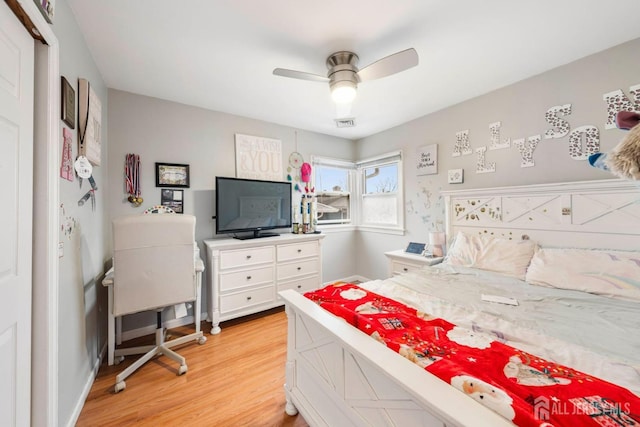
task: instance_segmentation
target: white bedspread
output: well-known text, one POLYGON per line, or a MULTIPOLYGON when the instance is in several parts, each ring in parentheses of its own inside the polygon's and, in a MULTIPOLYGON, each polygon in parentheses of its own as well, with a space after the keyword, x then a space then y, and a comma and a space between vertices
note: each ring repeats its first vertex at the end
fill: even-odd
POLYGON ((535 286, 519 280, 480 270, 442 264, 387 279, 372 281, 359 285, 366 289, 394 299, 460 326, 495 335, 497 339, 519 349, 573 368, 627 388, 640 396, 640 303, 598 296, 581 292, 535 286), (519 302, 517 306, 486 302, 480 299, 481 294, 497 295, 514 298, 519 302))

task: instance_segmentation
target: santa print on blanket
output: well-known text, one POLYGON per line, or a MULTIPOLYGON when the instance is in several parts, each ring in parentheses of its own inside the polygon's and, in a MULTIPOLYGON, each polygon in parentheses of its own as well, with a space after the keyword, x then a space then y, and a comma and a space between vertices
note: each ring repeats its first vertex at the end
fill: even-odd
POLYGON ((558 364, 542 359, 499 342, 495 336, 481 332, 465 329, 354 285, 341 282, 304 294, 328 311, 344 319, 349 323, 506 418, 519 426, 551 427, 602 426, 640 426, 640 399, 627 389, 558 364))

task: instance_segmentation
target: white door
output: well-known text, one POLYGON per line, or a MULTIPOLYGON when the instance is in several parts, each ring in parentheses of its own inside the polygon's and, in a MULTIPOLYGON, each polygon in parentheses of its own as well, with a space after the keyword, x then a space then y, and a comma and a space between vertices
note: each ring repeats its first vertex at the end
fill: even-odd
POLYGON ((0 426, 28 426, 30 422, 31 318, 32 258, 33 105, 34 87, 34 41, 3 0, 0 4, 0 177, 2 201, 0 205, 0 426))

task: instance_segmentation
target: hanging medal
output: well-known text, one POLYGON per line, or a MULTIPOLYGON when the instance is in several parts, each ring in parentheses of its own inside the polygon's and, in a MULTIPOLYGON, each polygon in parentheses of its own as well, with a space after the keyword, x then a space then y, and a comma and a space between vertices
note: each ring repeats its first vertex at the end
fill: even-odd
POLYGON ((125 162, 125 186, 129 195, 127 199, 134 207, 138 207, 142 204, 143 200, 141 196, 140 183, 140 159, 139 155, 133 154, 127 154, 125 162))

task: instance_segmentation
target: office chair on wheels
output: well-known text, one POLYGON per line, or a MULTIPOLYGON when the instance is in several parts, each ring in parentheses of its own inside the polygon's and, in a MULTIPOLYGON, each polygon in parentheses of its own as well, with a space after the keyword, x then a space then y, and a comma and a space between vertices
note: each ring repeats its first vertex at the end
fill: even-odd
MULTIPOLYGON (((184 358, 170 348, 192 341, 197 341, 202 345, 206 340, 199 326, 199 315, 195 316, 196 320, 196 332, 165 342, 162 315, 163 308, 183 303, 199 300, 201 270, 196 270, 196 260, 200 262, 195 243, 195 217, 190 215, 132 215, 113 219, 113 245, 114 253, 112 274, 109 278, 112 282, 112 304, 110 304, 113 318, 139 312, 153 310, 157 310, 157 324, 155 336, 155 345, 120 349, 113 351, 116 357, 145 353, 116 377, 115 393, 125 389, 125 379, 155 356, 164 355, 179 363, 178 376, 186 373, 188 369, 184 358)), ((200 309, 198 302, 193 314, 200 309)))

